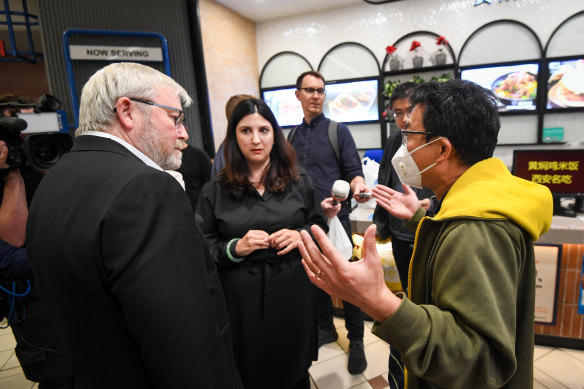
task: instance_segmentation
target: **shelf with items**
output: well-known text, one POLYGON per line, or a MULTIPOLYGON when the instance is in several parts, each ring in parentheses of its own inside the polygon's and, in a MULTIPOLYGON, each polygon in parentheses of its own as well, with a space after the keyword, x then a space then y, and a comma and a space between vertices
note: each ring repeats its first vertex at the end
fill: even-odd
POLYGON ((419 84, 429 81, 445 82, 455 78, 455 69, 450 66, 439 66, 435 67, 430 67, 423 69, 417 69, 414 71, 409 71, 387 72, 381 76, 381 99, 383 106, 382 116, 387 121, 392 122, 393 118, 390 111, 389 101, 394 89, 399 85, 406 82, 412 82, 419 84))
POLYGON ((393 118, 389 106, 389 100, 393 91, 397 85, 407 82, 421 83, 428 81, 436 81, 443 82, 456 77, 456 57, 448 41, 445 37, 429 31, 417 31, 406 35, 397 40, 394 44, 386 47, 386 55, 383 62, 380 80, 381 91, 380 102, 383 111, 382 115, 386 122, 392 122, 393 118))
POLYGON ((386 47, 386 55, 383 62, 382 73, 408 72, 408 71, 442 67, 446 68, 453 67, 456 62, 456 58, 453 50, 448 41, 445 37, 429 31, 417 31, 408 34, 399 39, 392 45, 386 47))
POLYGON ((419 68, 414 68, 402 69, 394 71, 386 71, 381 74, 385 77, 405 75, 410 75, 420 73, 433 73, 443 71, 441 72, 447 71, 451 73, 454 79, 455 68, 454 65, 443 65, 431 66, 419 68))
POLYGON ((401 83, 412 82, 419 84, 430 81, 445 82, 455 78, 455 69, 451 68, 434 68, 432 69, 428 68, 428 70, 412 72, 390 73, 384 73, 382 76, 382 90, 385 98, 389 98, 394 88, 401 83))

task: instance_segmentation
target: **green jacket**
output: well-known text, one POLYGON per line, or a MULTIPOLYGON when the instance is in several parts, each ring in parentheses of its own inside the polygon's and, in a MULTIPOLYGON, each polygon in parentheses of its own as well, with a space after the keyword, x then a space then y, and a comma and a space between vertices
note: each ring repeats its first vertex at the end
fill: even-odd
POLYGON ((424 217, 420 209, 407 224, 416 228, 416 238, 409 274, 409 299, 402 295, 402 303, 396 312, 384 322, 375 324, 373 333, 401 351, 406 370, 406 388, 531 388, 533 384, 533 331, 535 288, 535 265, 533 242, 550 228, 552 213, 552 196, 547 188, 512 176, 500 160, 492 158, 475 164, 456 180, 444 198, 439 212, 434 218, 424 217))

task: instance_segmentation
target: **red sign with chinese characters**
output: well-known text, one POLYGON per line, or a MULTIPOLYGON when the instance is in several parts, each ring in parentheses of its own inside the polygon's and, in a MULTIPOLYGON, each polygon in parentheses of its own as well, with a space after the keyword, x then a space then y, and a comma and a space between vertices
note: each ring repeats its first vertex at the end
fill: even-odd
POLYGON ((515 150, 514 155, 513 174, 521 178, 547 186, 553 194, 584 194, 584 150, 543 150, 515 150))

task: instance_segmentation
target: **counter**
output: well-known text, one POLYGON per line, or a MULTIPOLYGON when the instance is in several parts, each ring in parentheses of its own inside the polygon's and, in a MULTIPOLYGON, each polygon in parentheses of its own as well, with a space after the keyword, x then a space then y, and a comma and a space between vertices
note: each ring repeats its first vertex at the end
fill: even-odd
POLYGON ((561 246, 560 268, 557 280, 555 306, 555 322, 548 324, 535 324, 535 340, 537 344, 555 347, 564 347, 584 349, 584 315, 578 313, 581 286, 580 279, 583 267, 584 245, 584 218, 581 214, 578 218, 569 217, 553 216, 550 230, 539 239, 535 244, 556 244, 561 246))

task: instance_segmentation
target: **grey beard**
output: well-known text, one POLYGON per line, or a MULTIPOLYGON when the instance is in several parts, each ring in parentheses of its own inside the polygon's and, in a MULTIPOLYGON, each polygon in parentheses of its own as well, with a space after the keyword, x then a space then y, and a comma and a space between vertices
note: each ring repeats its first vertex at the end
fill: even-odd
POLYGON ((148 126, 144 136, 141 140, 139 149, 154 162, 164 170, 176 170, 182 165, 182 153, 174 148, 180 148, 181 144, 179 139, 171 150, 164 150, 161 146, 162 144, 160 134, 153 127, 148 126))
POLYGON ((174 150, 171 154, 167 156, 162 158, 163 160, 159 162, 160 161, 155 161, 162 169, 167 170, 177 170, 182 164, 182 154, 180 151, 174 150))

